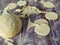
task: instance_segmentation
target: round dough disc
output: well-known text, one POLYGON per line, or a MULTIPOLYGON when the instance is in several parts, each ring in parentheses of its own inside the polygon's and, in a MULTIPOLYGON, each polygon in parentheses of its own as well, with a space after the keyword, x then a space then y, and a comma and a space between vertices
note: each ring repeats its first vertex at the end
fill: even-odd
POLYGON ((9 10, 13 9, 17 7, 17 4, 15 3, 12 3, 8 4, 7 8, 8 6, 8 10, 9 10))
POLYGON ((19 6, 25 6, 26 5, 26 1, 18 1, 17 4, 19 6))
POLYGON ((34 21, 35 24, 39 24, 39 25, 43 23, 46 24, 48 24, 48 21, 44 19, 38 19, 34 21))
POLYGON ((43 2, 43 6, 47 8, 53 8, 54 6, 55 5, 51 2, 43 2))
POLYGON ((36 25, 35 28, 35 32, 39 35, 44 36, 48 35, 50 31, 50 27, 46 24, 42 24, 40 25, 36 25))
POLYGON ((58 14, 54 12, 48 12, 45 14, 45 18, 50 20, 54 20, 58 19, 58 14))

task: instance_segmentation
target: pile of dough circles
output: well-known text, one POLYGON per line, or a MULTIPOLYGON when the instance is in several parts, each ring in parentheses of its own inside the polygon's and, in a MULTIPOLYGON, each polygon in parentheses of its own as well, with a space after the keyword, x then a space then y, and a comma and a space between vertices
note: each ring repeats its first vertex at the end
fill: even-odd
POLYGON ((9 5, 7 6, 9 10, 14 9, 18 6, 17 5, 16 3, 9 3, 11 4, 7 4, 9 5))
POLYGON ((50 30, 50 29, 49 25, 43 23, 39 25, 37 24, 36 24, 35 28, 34 32, 35 30, 35 33, 41 36, 47 36, 49 34, 50 30))
POLYGON ((49 2, 44 2, 42 3, 44 7, 48 8, 52 8, 55 7, 53 3, 48 1, 49 2))
POLYGON ((35 27, 35 31, 34 29, 35 33, 37 33, 39 35, 44 36, 48 35, 50 31, 50 29, 48 21, 44 19, 38 19, 34 21, 35 27))
POLYGON ((24 18, 25 16, 25 18, 30 16, 32 14, 38 14, 42 12, 34 6, 29 6, 25 7, 25 8, 22 13, 23 14, 19 16, 24 18))
POLYGON ((54 12, 48 12, 45 14, 45 18, 50 20, 54 20, 58 19, 58 14, 54 12))
POLYGON ((23 11, 22 13, 25 14, 30 14, 34 12, 34 9, 33 12, 31 6, 27 6, 23 11))
POLYGON ((39 24, 39 25, 43 23, 48 24, 48 21, 44 19, 38 19, 34 21, 35 24, 39 24))
POLYGON ((25 6, 26 5, 26 1, 18 1, 17 4, 19 6, 25 6))
POLYGON ((22 25, 21 19, 18 19, 20 18, 15 15, 10 14, 6 14, 4 15, 0 15, 0 36, 6 38, 11 38, 15 36, 15 35, 21 31, 22 25))

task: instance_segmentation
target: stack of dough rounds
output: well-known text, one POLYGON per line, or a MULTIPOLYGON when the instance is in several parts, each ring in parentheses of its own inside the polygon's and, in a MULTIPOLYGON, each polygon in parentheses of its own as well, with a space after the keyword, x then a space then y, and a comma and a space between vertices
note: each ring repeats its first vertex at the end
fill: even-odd
POLYGON ((34 29, 35 33, 37 33, 39 35, 44 36, 48 35, 50 31, 50 28, 48 24, 49 24, 47 20, 43 19, 37 19, 37 21, 36 19, 34 23, 35 25, 35 31, 34 29))

